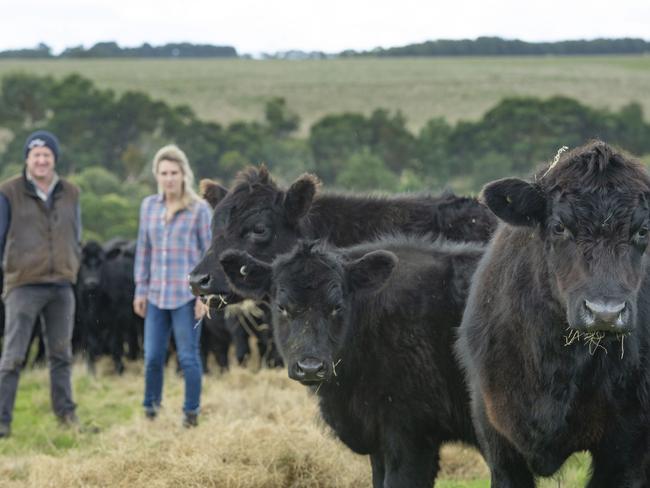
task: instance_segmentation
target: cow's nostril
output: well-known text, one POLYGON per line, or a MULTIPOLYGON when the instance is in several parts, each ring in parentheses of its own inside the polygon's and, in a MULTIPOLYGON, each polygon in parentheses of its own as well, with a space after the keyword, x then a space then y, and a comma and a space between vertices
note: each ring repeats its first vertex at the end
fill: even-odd
POLYGON ((627 315, 626 310, 627 305, 625 301, 621 302, 615 302, 595 301, 585 300, 584 303, 585 310, 588 312, 590 325, 607 324, 614 324, 621 325, 617 322, 624 322, 625 316, 627 315))
POLYGON ((189 282, 190 288, 196 296, 205 295, 210 293, 213 282, 211 278, 210 274, 193 274, 193 273, 189 275, 189 282))
POLYGON ((616 304, 611 303, 599 302, 593 302, 589 300, 585 300, 585 306, 593 313, 597 315, 605 313, 606 314, 617 314, 621 312, 625 308, 626 304, 625 302, 621 302, 616 304))

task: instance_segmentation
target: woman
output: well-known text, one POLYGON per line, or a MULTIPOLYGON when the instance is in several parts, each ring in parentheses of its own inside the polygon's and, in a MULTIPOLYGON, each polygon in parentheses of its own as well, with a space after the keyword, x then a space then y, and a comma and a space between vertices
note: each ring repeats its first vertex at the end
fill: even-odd
POLYGON ((211 211, 207 203, 200 199, 193 189, 194 177, 185 154, 176 145, 169 145, 160 149, 153 159, 153 170, 158 186, 158 194, 146 197, 141 204, 134 276, 136 285, 133 307, 136 314, 145 318, 145 389, 143 405, 147 419, 155 419, 161 404, 164 364, 171 331, 173 331, 179 361, 185 381, 185 398, 183 408, 183 426, 190 427, 197 426, 200 401, 202 369, 199 352, 199 343, 201 328, 197 323, 203 315, 203 304, 190 293, 187 276, 200 259, 210 244, 210 225, 211 211))

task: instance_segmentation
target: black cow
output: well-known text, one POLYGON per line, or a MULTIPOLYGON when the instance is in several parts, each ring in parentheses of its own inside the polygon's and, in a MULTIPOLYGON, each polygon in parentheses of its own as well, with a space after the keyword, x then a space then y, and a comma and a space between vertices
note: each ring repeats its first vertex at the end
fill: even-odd
POLYGON ((244 296, 270 295, 275 338, 288 367, 290 377, 312 388, 318 397, 323 418, 345 444, 355 452, 371 456, 374 487, 432 487, 438 470, 439 446, 448 440, 476 444, 469 409, 469 400, 461 372, 455 362, 452 348, 472 273, 483 251, 480 244, 453 244, 413 238, 395 237, 346 249, 335 249, 308 242, 300 243, 292 253, 280 256, 270 265, 241 251, 225 251, 220 260, 233 288, 244 296))
POLYGON ((226 373, 229 369, 229 364, 228 353, 229 347, 232 342, 232 334, 226 323, 225 317, 223 311, 212 310, 209 316, 204 316, 202 320, 202 328, 200 340, 200 351, 204 375, 210 372, 208 364, 208 359, 211 352, 214 356, 221 373, 226 373))
POLYGON ((95 361, 101 355, 111 355, 116 371, 120 374, 124 371, 123 357, 126 343, 129 359, 137 359, 140 355, 143 338, 143 321, 133 313, 132 304, 134 289, 133 271, 136 243, 116 237, 102 245, 90 240, 83 248, 82 259, 77 281, 76 340, 86 352, 88 369, 91 373, 95 373, 95 361))
MULTIPOLYGON (((259 169, 251 168, 239 174, 231 190, 223 198, 223 187, 217 187, 219 197, 212 221, 212 242, 209 250, 190 275, 190 283, 195 295, 207 297, 216 303, 237 301, 237 297, 231 292, 217 258, 227 249, 245 250, 258 259, 269 262, 279 253, 288 252, 300 238, 325 239, 337 246, 348 246, 372 239, 381 234, 396 232, 408 234, 428 234, 435 238, 439 236, 458 241, 487 241, 496 226, 496 219, 489 210, 472 198, 458 197, 448 193, 438 197, 423 195, 406 195, 386 197, 365 195, 360 196, 331 193, 317 193, 318 182, 314 176, 305 175, 297 179, 288 190, 280 189, 271 178, 264 165, 259 169)), ((203 188, 205 194, 210 185, 203 188)))
POLYGON ((132 360, 137 359, 140 355, 142 348, 144 324, 143 320, 134 313, 132 305, 135 290, 134 273, 135 251, 135 241, 125 242, 126 243, 117 242, 105 247, 106 261, 102 275, 102 284, 104 305, 103 320, 109 333, 110 343, 109 348, 117 372, 121 374, 124 369, 122 358, 124 354, 124 344, 128 344, 128 358, 132 360))
MULTIPOLYGON (((222 372, 228 370, 227 352, 231 343, 235 344, 235 354, 239 365, 245 366, 251 354, 249 343, 249 338, 255 338, 260 356, 263 364, 271 368, 283 366, 282 360, 273 342, 268 307, 262 302, 251 307, 252 302, 239 303, 224 307, 225 302, 213 301, 210 316, 204 320, 204 332, 201 337, 201 346, 204 369, 206 371, 208 352, 213 351, 222 372)), ((200 183, 200 193, 213 209, 227 195, 228 190, 215 180, 202 179, 200 183)))
POLYGON ((640 163, 597 140, 564 155, 546 171, 539 172, 531 182, 510 178, 488 184, 482 191, 487 205, 506 224, 500 226, 476 273, 469 296, 457 347, 471 390, 472 409, 476 430, 491 470, 493 487, 534 487, 534 475, 551 476, 573 452, 584 450, 591 452, 593 468, 589 487, 645 487, 644 458, 648 450, 648 417, 650 325, 648 316, 650 293, 646 256, 650 223, 650 177, 640 163))
POLYGON ((102 321, 103 292, 102 285, 102 278, 106 257, 104 249, 97 241, 89 241, 82 247, 82 256, 76 284, 76 296, 75 333, 73 337, 73 343, 76 349, 81 349, 85 351, 88 370, 93 374, 95 373, 95 363, 98 357, 104 353, 104 345, 108 339, 108 333, 102 321))

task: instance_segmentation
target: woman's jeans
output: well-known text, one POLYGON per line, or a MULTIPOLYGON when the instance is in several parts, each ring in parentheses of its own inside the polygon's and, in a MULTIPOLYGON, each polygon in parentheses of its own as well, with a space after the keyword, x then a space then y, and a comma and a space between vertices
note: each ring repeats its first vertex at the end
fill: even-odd
POLYGON ((194 312, 194 299, 179 308, 170 310, 161 309, 148 302, 145 319, 144 334, 145 374, 145 390, 143 406, 147 408, 156 408, 160 406, 161 402, 163 383, 163 373, 170 335, 173 329, 178 359, 183 372, 185 383, 185 399, 183 409, 184 413, 199 413, 202 371, 199 349, 201 325, 195 327, 194 312))

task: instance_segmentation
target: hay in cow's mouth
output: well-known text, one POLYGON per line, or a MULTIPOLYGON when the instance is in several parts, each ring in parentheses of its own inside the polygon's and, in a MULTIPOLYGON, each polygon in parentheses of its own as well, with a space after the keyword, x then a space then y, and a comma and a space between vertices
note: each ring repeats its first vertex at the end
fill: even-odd
POLYGON ((566 347, 572 345, 573 343, 582 341, 586 345, 588 346, 590 355, 594 355, 598 349, 602 349, 607 355, 608 349, 600 343, 607 337, 612 335, 616 340, 620 340, 621 346, 621 360, 624 356, 624 338, 631 333, 608 334, 602 331, 595 331, 587 332, 574 329, 566 328, 570 329, 568 334, 563 338, 565 339, 564 346, 566 347))
POLYGON ((333 374, 335 377, 338 376, 336 371, 336 367, 341 363, 341 359, 339 359, 336 363, 332 362, 332 363, 333 374))
POLYGON ((211 319, 210 310, 212 307, 212 300, 218 300, 218 303, 215 308, 219 310, 228 305, 228 303, 225 298, 223 294, 212 294, 210 295, 201 295, 201 300, 208 308, 206 314, 209 319, 211 319))

